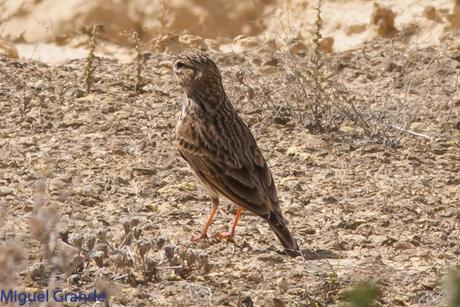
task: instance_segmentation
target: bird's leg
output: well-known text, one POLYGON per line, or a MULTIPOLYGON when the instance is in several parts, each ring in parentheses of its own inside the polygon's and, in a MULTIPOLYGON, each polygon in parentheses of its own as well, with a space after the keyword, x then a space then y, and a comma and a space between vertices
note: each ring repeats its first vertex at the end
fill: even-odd
POLYGON ((218 239, 223 239, 229 241, 234 242, 234 239, 236 231, 236 227, 239 219, 242 213, 243 209, 240 207, 239 206, 233 222, 231 229, 229 233, 217 233, 213 236, 218 239))
POLYGON ((211 212, 200 236, 196 238, 192 238, 192 241, 195 241, 208 238, 207 237, 207 235, 208 229, 212 223, 215 216, 216 215, 219 204, 219 199, 217 198, 211 198, 212 208, 211 212))

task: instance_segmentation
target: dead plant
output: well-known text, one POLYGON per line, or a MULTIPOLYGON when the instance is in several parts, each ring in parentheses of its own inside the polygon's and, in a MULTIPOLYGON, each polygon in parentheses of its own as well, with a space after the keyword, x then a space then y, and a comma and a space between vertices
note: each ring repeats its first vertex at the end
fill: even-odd
POLYGON ((89 40, 89 49, 88 54, 86 59, 85 74, 84 78, 85 84, 85 91, 86 95, 90 94, 93 81, 93 79, 94 65, 93 67, 95 56, 95 50, 97 45, 97 41, 98 35, 103 29, 102 25, 97 24, 92 27, 92 29, 89 40))

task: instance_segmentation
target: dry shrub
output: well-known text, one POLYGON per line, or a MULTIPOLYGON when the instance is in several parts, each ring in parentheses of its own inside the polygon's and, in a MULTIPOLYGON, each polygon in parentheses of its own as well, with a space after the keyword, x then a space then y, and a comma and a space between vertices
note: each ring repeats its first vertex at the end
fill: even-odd
POLYGON ((141 51, 141 42, 139 36, 137 32, 133 32, 133 37, 135 44, 136 56, 135 60, 136 62, 136 75, 135 92, 138 93, 142 91, 143 82, 142 81, 142 71, 144 62, 144 58, 141 51))
POLYGON ((135 53, 134 62, 134 94, 138 94, 143 92, 143 87, 145 84, 142 76, 142 72, 144 67, 145 59, 144 55, 142 52, 142 42, 138 32, 134 31, 135 32, 125 32, 120 35, 127 36, 133 42, 134 46, 135 53))
POLYGON ((96 24, 97 25, 93 25, 90 35, 89 42, 89 49, 88 54, 86 60, 85 73, 84 77, 85 85, 85 91, 86 95, 90 95, 91 89, 93 83, 93 79, 94 65, 93 65, 95 57, 95 51, 97 44, 97 39, 99 34, 103 29, 102 25, 96 24))
POLYGON ((429 55, 417 46, 402 49, 399 40, 403 40, 404 33, 391 39, 382 40, 363 46, 362 54, 346 52, 340 57, 347 58, 346 65, 353 67, 360 66, 355 72, 369 79, 366 89, 350 91, 342 80, 343 68, 339 62, 335 67, 329 63, 335 58, 326 58, 321 48, 321 31, 322 27, 321 10, 321 1, 318 2, 313 43, 313 49, 307 60, 289 52, 285 54, 285 85, 275 99, 271 90, 259 91, 270 94, 262 98, 264 104, 268 101, 272 102, 274 118, 281 112, 294 114, 301 124, 312 132, 330 135, 335 132, 343 132, 342 127, 347 125, 347 131, 353 130, 354 141, 361 144, 378 143, 393 147, 398 147, 403 136, 417 137, 433 142, 445 131, 449 121, 453 116, 454 97, 458 87, 459 76, 452 67, 444 63, 448 57, 437 58, 429 55), (421 117, 422 110, 431 105, 435 108, 435 116, 425 115, 423 126, 417 123, 417 129, 411 128, 421 117), (441 74, 453 74, 452 83, 442 82, 441 74), (392 76, 380 78, 386 83, 374 83, 376 73, 392 76), (433 103, 430 99, 437 92, 445 101, 433 103), (383 44, 384 53, 375 51, 383 48, 374 48, 373 44, 383 44), (438 131, 438 135, 426 132, 434 129, 438 131), (382 57, 385 65, 375 67, 375 63, 382 63, 382 57), (436 120, 438 125, 433 127, 436 120), (370 47, 370 51, 365 50, 370 47))
POLYGON ((321 46, 321 31, 322 27, 321 10, 321 0, 319 0, 316 9, 316 14, 315 29, 313 37, 313 51, 306 67, 294 56, 290 55, 288 58, 292 73, 290 77, 293 81, 292 85, 295 89, 291 92, 297 94, 293 101, 301 101, 299 117, 303 125, 312 132, 327 133, 338 131, 341 127, 347 121, 351 122, 354 126, 359 127, 367 138, 382 143, 395 145, 395 142, 390 142, 385 129, 370 122, 370 118, 356 105, 356 98, 347 89, 343 83, 334 78, 333 73, 326 71, 324 67, 324 61, 321 46))

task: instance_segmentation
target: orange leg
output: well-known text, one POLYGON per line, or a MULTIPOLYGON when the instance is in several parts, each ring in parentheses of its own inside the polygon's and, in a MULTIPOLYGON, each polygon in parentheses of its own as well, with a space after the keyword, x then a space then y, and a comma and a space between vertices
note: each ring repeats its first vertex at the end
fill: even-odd
POLYGON ((211 198, 212 208, 211 212, 206 223, 205 224, 204 228, 200 236, 196 238, 192 238, 192 241, 196 241, 202 239, 206 239, 207 237, 208 228, 209 228, 212 223, 215 216, 216 215, 219 204, 219 199, 217 198, 211 198))
POLYGON ((230 233, 223 233, 225 234, 219 233, 215 234, 215 237, 218 239, 224 239, 228 241, 234 242, 234 239, 236 231, 236 227, 239 219, 242 213, 243 209, 240 207, 239 206, 233 222, 230 233))

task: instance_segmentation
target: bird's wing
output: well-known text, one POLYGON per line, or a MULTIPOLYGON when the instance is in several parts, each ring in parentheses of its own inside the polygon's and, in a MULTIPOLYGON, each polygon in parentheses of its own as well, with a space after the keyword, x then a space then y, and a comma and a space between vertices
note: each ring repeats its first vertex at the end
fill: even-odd
POLYGON ((223 195, 240 206, 261 216, 266 216, 271 211, 279 211, 278 201, 274 184, 271 173, 249 129, 240 119, 236 116, 238 132, 225 134, 230 139, 224 140, 217 138, 209 127, 201 130, 191 122, 185 120, 178 128, 177 133, 179 151, 200 179, 217 192, 223 195), (239 140, 230 140, 232 135, 238 135, 239 140))

